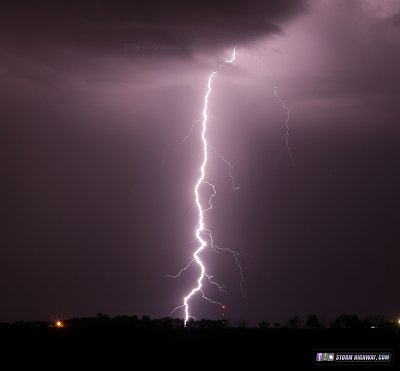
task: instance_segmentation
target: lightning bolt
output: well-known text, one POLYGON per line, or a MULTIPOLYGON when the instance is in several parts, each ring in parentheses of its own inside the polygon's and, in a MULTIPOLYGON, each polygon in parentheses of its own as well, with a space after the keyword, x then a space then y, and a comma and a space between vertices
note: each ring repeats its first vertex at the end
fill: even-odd
POLYGON ((190 131, 188 133, 181 141, 184 142, 190 137, 193 131, 195 125, 201 121, 202 120, 194 120, 196 121, 192 121, 194 122, 192 123, 190 131))
MULTIPOLYGON (((214 281, 212 275, 207 274, 205 265, 201 258, 201 254, 209 245, 215 252, 223 251, 231 253, 234 257, 240 273, 241 279, 240 286, 243 293, 243 280, 242 269, 238 259, 239 253, 230 249, 216 246, 213 241, 211 230, 206 227, 204 214, 212 209, 212 201, 216 194, 216 190, 215 185, 206 180, 206 171, 209 155, 210 148, 228 167, 233 189, 239 189, 235 183, 235 179, 232 173, 233 169, 232 165, 209 144, 207 140, 208 106, 212 90, 213 79, 223 64, 232 64, 236 58, 236 45, 233 50, 232 57, 221 64, 218 69, 210 74, 208 79, 207 90, 204 99, 201 124, 202 156, 202 161, 200 167, 200 174, 194 188, 195 203, 198 211, 198 223, 195 232, 195 239, 199 245, 193 254, 191 261, 175 275, 169 275, 166 277, 176 278, 191 267, 192 264, 196 263, 200 269, 200 273, 197 279, 197 283, 183 299, 183 304, 173 309, 171 315, 177 310, 183 308, 185 313, 184 320, 184 326, 190 318, 196 319, 191 315, 190 306, 190 301, 196 294, 200 293, 202 298, 214 304, 216 304, 224 308, 223 304, 209 298, 204 294, 203 287, 203 282, 206 277, 211 285, 215 285, 221 292, 226 292, 224 285, 221 285, 214 281), (208 200, 208 205, 205 209, 200 202, 200 189, 202 185, 206 185, 212 190, 208 200), (209 241, 207 244, 207 237, 209 241)), ((191 135, 194 125, 201 120, 196 120, 192 125, 190 132, 183 140, 184 141, 191 135)))
MULTIPOLYGON (((289 126, 290 114, 290 110, 278 93, 277 88, 276 86, 273 86, 274 94, 277 99, 281 105, 282 107, 286 112, 285 126, 286 130, 285 135, 285 147, 286 147, 292 164, 294 168, 297 168, 294 159, 293 153, 290 146, 289 139, 290 128, 289 126)), ((248 53, 251 57, 255 58, 260 68, 262 76, 265 72, 265 68, 264 63, 256 54, 249 50, 248 49, 248 53)))
POLYGON ((285 122, 286 131, 285 136, 285 144, 288 151, 291 162, 294 167, 296 167, 296 166, 291 148, 289 142, 289 134, 290 130, 289 125, 290 115, 290 111, 288 107, 278 94, 276 86, 273 86, 274 92, 274 94, 286 112, 287 114, 285 122))
POLYGON ((208 144, 208 147, 225 163, 228 167, 228 172, 230 179, 231 177, 232 185, 232 189, 234 190, 238 190, 241 188, 238 186, 236 186, 236 183, 235 178, 232 173, 233 170, 234 172, 234 169, 230 162, 213 147, 212 146, 208 144))

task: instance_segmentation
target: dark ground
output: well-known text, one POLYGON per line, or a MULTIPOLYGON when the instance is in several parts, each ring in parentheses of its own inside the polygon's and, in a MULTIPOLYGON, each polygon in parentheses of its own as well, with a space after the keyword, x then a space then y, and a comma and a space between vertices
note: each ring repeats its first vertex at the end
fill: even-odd
POLYGON ((316 369, 355 370, 382 370, 399 369, 400 339, 400 332, 397 328, 373 329, 246 329, 235 328, 215 329, 139 329, 118 327, 112 328, 42 327, 34 328, 6 326, 0 328, 0 370, 81 370, 118 370, 122 369, 137 370, 175 370, 179 369, 230 370, 312 370, 316 369), (363 367, 338 365, 317 366, 313 364, 313 351, 316 349, 392 349, 394 353, 394 365, 367 365, 363 367))

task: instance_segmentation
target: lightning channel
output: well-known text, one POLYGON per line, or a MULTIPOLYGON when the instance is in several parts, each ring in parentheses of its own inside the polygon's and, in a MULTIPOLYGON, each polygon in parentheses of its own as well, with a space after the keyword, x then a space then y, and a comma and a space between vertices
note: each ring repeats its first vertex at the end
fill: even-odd
POLYGON ((240 187, 236 185, 236 181, 234 176, 232 172, 234 169, 231 163, 212 146, 208 144, 208 146, 216 155, 218 157, 227 165, 228 169, 228 173, 232 183, 232 189, 235 190, 239 190, 240 188, 240 187))
MULTIPOLYGON (((296 164, 294 160, 294 156, 290 146, 289 137, 290 129, 289 125, 290 115, 290 110, 289 108, 284 101, 280 96, 278 93, 278 90, 276 86, 273 86, 273 88, 274 94, 277 99, 282 107, 286 112, 285 127, 286 130, 285 135, 285 146, 287 149, 290 159, 291 163, 295 169, 296 168, 297 168, 296 164)), ((256 53, 254 53, 250 50, 248 50, 248 54, 256 60, 260 68, 262 76, 263 75, 265 74, 265 68, 263 60, 262 60, 258 57, 256 53)))
MULTIPOLYGON (((199 255, 207 246, 207 242, 203 239, 202 234, 205 230, 204 215, 204 210, 201 204, 200 199, 199 191, 201 184, 205 183, 206 167, 208 160, 208 146, 206 134, 207 130, 208 112, 209 97, 212 91, 212 84, 214 76, 218 73, 214 70, 209 77, 208 82, 208 88, 204 100, 204 106, 202 114, 203 119, 202 124, 202 130, 201 137, 203 145, 203 160, 200 169, 200 175, 194 189, 195 201, 198 211, 198 224, 195 235, 200 245, 194 253, 193 257, 200 268, 200 275, 197 280, 197 285, 184 297, 183 302, 185 313, 184 325, 186 325, 190 317, 190 310, 189 306, 190 300, 197 292, 201 291, 204 298, 204 294, 202 291, 202 284, 206 272, 204 264, 199 255)), ((236 54, 236 48, 235 46, 231 59, 225 61, 225 63, 231 63, 235 60, 236 54)), ((208 210, 212 208, 211 200, 214 195, 215 197, 215 187, 213 187, 214 193, 210 196, 209 203, 210 206, 208 210)))
POLYGON ((274 92, 274 94, 287 114, 285 122, 286 131, 285 136, 285 144, 287 148, 290 158, 292 164, 296 169, 296 165, 294 159, 293 153, 290 146, 289 141, 289 135, 290 129, 289 125, 290 115, 290 111, 288 107, 282 99, 278 93, 277 88, 276 86, 273 86, 274 92))
MULTIPOLYGON (((200 270, 195 286, 191 288, 187 295, 183 297, 183 303, 172 310, 171 315, 178 309, 184 309, 184 324, 185 328, 189 319, 196 319, 191 314, 190 303, 192 298, 197 294, 201 294, 201 297, 211 303, 224 307, 222 303, 211 299, 206 296, 203 290, 204 279, 206 278, 210 284, 214 285, 222 292, 226 293, 225 285, 221 285, 213 280, 213 276, 208 274, 206 270, 205 264, 201 258, 201 254, 207 247, 211 247, 215 251, 227 251, 234 255, 242 279, 241 286, 243 281, 242 270, 237 259, 238 253, 232 250, 222 248, 215 246, 212 237, 211 230, 205 226, 205 213, 212 209, 212 201, 216 194, 216 190, 215 185, 208 181, 206 176, 206 172, 210 149, 221 159, 223 160, 228 167, 233 189, 238 189, 235 182, 232 172, 233 168, 231 164, 210 145, 207 140, 208 109, 209 101, 212 91, 212 86, 214 78, 223 64, 232 64, 236 58, 236 45, 232 53, 232 57, 221 64, 217 70, 212 72, 209 76, 207 86, 207 90, 204 99, 201 124, 202 156, 202 160, 199 171, 199 176, 194 187, 194 198, 198 213, 198 222, 195 231, 195 238, 198 243, 198 248, 194 251, 192 260, 175 275, 169 275, 166 277, 176 278, 189 269, 192 264, 196 263, 200 270), (202 185, 206 185, 211 189, 211 193, 208 199, 208 205, 204 208, 200 200, 200 190, 202 185)), ((182 141, 186 141, 192 133, 195 124, 201 120, 197 120, 192 123, 191 130, 182 141)))
POLYGON ((198 119, 194 121, 193 120, 190 131, 187 134, 181 141, 184 142, 191 136, 192 132, 193 132, 194 126, 200 122, 202 121, 198 119))

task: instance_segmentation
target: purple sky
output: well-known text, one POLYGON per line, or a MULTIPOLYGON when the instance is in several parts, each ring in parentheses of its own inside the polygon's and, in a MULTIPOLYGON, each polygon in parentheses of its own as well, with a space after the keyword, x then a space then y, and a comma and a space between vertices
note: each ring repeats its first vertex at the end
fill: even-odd
MULTIPOLYGON (((224 163, 211 154, 207 173, 218 189, 213 208, 206 220, 218 245, 239 251, 245 280, 245 297, 239 289, 240 278, 231 255, 204 253, 209 272, 228 288, 227 296, 207 286, 207 295, 228 305, 227 316, 236 319, 280 321, 294 314, 314 313, 329 318, 344 312, 399 316, 400 300, 394 293, 399 282, 400 236, 398 230, 400 203, 400 144, 400 5, 395 0, 275 1, 122 1, 118 7, 112 2, 41 2, 5 1, 0 7, 0 152, 1 158, 0 321, 85 316, 101 313, 167 316, 192 286, 198 272, 194 269, 175 281, 165 278, 187 264, 196 246, 191 243, 196 222, 193 193, 201 159, 200 126, 195 126, 191 137, 182 143, 194 120, 200 119, 208 75, 237 48, 236 63, 223 67, 215 78, 209 108, 209 142, 234 165, 239 191, 233 191, 224 163), (291 163, 285 143, 285 112, 274 94, 273 86, 291 111, 289 141, 296 166, 291 163)), ((220 308, 203 301, 192 300, 193 315, 220 319, 220 308)))

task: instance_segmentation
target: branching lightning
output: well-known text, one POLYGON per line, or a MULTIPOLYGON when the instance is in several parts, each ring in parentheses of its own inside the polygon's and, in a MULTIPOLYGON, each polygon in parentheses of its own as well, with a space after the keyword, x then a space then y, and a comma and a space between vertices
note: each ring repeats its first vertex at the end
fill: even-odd
POLYGON ((238 190, 241 188, 238 186, 236 186, 236 183, 235 178, 231 172, 235 170, 229 161, 225 159, 225 157, 220 154, 214 147, 208 144, 208 147, 225 163, 228 167, 228 173, 231 179, 232 183, 232 189, 234 190, 238 190))
POLYGON ((294 160, 293 153, 290 147, 289 142, 289 132, 290 130, 289 125, 290 115, 290 111, 288 107, 278 94, 276 86, 273 86, 274 92, 274 94, 284 109, 286 111, 287 115, 285 122, 286 131, 285 136, 285 141, 288 152, 293 166, 296 167, 295 161, 294 160))
POLYGON ((191 127, 190 131, 188 133, 182 140, 182 142, 185 142, 191 135, 195 125, 200 122, 202 121, 200 120, 196 119, 198 120, 193 121, 191 127))
MULTIPOLYGON (((287 149, 292 164, 296 169, 296 162, 295 164, 293 153, 291 149, 289 141, 289 137, 290 127, 289 128, 290 112, 289 107, 286 105, 284 101, 280 96, 277 91, 277 87, 273 85, 274 94, 284 110, 286 111, 285 128, 286 129, 285 136, 285 146, 287 149)), ((248 49, 248 54, 256 60, 260 68, 262 76, 263 74, 264 76, 265 70, 264 62, 254 53, 249 50, 248 49)))
MULTIPOLYGON (((204 99, 201 124, 202 156, 202 162, 200 168, 200 174, 194 188, 195 203, 198 211, 198 223, 195 230, 195 238, 199 244, 198 248, 196 249, 190 262, 175 275, 169 275, 166 277, 177 278, 191 267, 193 263, 197 264, 200 270, 200 273, 197 279, 197 283, 183 299, 183 304, 175 308, 171 313, 171 316, 177 309, 184 309, 184 324, 186 325, 189 319, 196 319, 191 314, 190 305, 190 301, 196 294, 200 293, 202 298, 212 303, 221 306, 224 310, 225 306, 221 303, 209 298, 204 294, 203 285, 206 276, 210 284, 214 285, 222 292, 226 293, 225 286, 213 281, 213 276, 207 273, 205 264, 201 259, 201 254, 208 246, 216 252, 228 252, 232 254, 238 267, 241 279, 240 286, 243 293, 243 279, 242 270, 239 260, 239 253, 228 248, 223 248, 215 245, 213 241, 211 230, 206 227, 204 214, 212 209, 212 201, 216 194, 216 186, 206 179, 206 171, 209 155, 209 148, 228 166, 229 175, 232 181, 232 188, 236 190, 240 188, 236 186, 234 175, 232 174, 233 168, 230 162, 221 155, 208 143, 207 138, 208 110, 209 101, 212 91, 212 86, 213 80, 219 69, 211 73, 208 79, 207 90, 204 99), (206 185, 212 190, 208 200, 208 204, 206 208, 203 207, 200 200, 200 189, 202 185, 206 185)), ((225 64, 231 64, 236 58, 236 46, 233 50, 231 59, 225 60, 221 66, 225 64)), ((183 140, 184 141, 190 136, 196 123, 200 122, 200 119, 193 122, 190 131, 183 140)))
MULTIPOLYGON (((183 299, 183 303, 172 310, 171 315, 179 309, 184 309, 184 326, 191 319, 197 320, 191 313, 190 306, 190 301, 196 294, 200 293, 202 298, 213 304, 219 305, 222 309, 226 309, 223 304, 206 296, 203 290, 204 282, 205 278, 220 291, 226 294, 227 292, 225 286, 218 283, 213 280, 213 276, 207 273, 205 264, 201 259, 201 253, 209 246, 215 253, 224 252, 228 252, 234 257, 240 276, 240 288, 244 297, 244 290, 243 285, 244 281, 242 269, 239 259, 239 252, 223 247, 218 246, 214 243, 211 230, 205 224, 205 219, 204 214, 213 208, 212 202, 217 193, 215 185, 207 180, 206 172, 209 155, 209 149, 221 160, 227 165, 228 173, 232 183, 232 189, 237 190, 240 188, 236 184, 235 178, 233 174, 234 169, 230 162, 211 145, 207 142, 208 109, 209 101, 212 91, 212 86, 214 78, 223 64, 232 64, 236 58, 236 48, 235 46, 231 59, 224 61, 217 70, 213 72, 209 75, 202 113, 202 119, 198 119, 193 122, 189 132, 182 140, 183 143, 190 137, 196 124, 201 124, 202 156, 202 161, 200 167, 200 174, 194 188, 195 204, 198 211, 198 223, 195 230, 195 237, 193 241, 198 243, 199 245, 193 254, 193 257, 188 264, 175 275, 168 275, 165 277, 177 278, 192 267, 195 262, 201 271, 197 279, 197 283, 183 299), (211 190, 207 205, 204 209, 200 201, 200 189, 202 185, 206 185, 211 190)), ((278 93, 277 87, 273 86, 274 95, 286 113, 285 126, 285 143, 292 165, 296 167, 292 150, 290 146, 289 139, 290 129, 289 125, 290 115, 290 109, 278 93)), ((263 75, 265 70, 263 61, 255 54, 247 52, 256 59, 263 75)))

